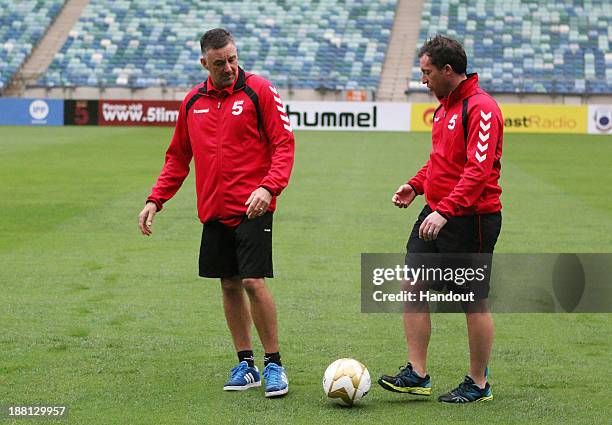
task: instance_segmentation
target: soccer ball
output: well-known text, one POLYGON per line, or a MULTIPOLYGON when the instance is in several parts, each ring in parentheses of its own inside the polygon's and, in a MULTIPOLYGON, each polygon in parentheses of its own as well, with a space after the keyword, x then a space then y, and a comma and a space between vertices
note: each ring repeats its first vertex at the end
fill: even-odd
POLYGON ((325 394, 335 402, 345 406, 351 406, 361 400, 369 391, 371 384, 371 380, 369 372, 365 365, 355 359, 343 358, 335 361, 327 368, 324 374, 323 387, 325 394))

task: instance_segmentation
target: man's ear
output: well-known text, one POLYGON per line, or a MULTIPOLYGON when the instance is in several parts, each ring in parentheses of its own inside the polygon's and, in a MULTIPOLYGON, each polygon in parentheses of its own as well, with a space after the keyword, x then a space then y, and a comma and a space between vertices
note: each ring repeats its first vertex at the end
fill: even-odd
POLYGON ((205 57, 203 55, 200 59, 200 62, 204 69, 208 70, 207 62, 205 57))
POLYGON ((448 75, 450 75, 455 72, 450 64, 445 64, 443 69, 445 74, 448 75))

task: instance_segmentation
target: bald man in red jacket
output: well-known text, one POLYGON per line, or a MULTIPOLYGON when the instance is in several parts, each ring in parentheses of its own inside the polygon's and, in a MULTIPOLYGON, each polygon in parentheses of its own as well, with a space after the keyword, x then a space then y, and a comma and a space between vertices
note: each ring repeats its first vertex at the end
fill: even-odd
MULTIPOLYGON (((425 43, 419 53, 422 81, 440 101, 433 118, 432 139, 433 147, 428 161, 414 177, 399 187, 391 200, 397 207, 407 208, 418 195, 425 195, 426 203, 413 228, 407 246, 407 266, 413 254, 492 253, 501 229, 500 176, 503 135, 503 120, 501 112, 495 100, 479 87, 477 74, 466 74, 467 58, 464 50, 457 41, 439 35, 425 43)), ((488 282, 474 291, 475 301, 464 305, 467 321, 470 355, 469 373, 458 387, 439 397, 439 402, 460 403, 492 400, 493 396, 487 378, 487 368, 493 343, 493 320, 487 302, 488 282)), ((404 313, 404 325, 408 348, 408 365, 396 376, 383 375, 378 384, 391 391, 421 395, 431 395, 430 379, 426 369, 427 352, 431 331, 431 324, 427 302, 404 313)), ((453 283, 451 290, 466 290, 453 283)))

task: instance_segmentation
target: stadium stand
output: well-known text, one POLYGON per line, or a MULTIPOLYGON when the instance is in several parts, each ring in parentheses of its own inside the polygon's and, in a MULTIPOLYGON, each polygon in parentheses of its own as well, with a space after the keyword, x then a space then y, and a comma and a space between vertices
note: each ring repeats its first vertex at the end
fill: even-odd
MULTIPOLYGON (((609 48, 612 41, 612 3, 608 0, 595 0, 554 2, 533 0, 479 0, 468 2, 456 0, 427 0, 424 5, 418 46, 437 33, 446 34, 463 42, 469 59, 468 70, 477 70, 483 87, 492 92, 529 93, 612 93, 612 55, 609 48)), ((418 56, 414 62, 409 90, 426 90, 421 86, 418 56)))
POLYGON ((18 1, 8 0, 0 0, 0 91, 8 84, 14 74, 20 67, 44 34, 50 24, 61 9, 64 2, 60 0, 22 0, 18 1))
POLYGON ((323 87, 334 90, 377 89, 394 16, 396 0, 371 1, 367 0, 333 1, 304 0, 299 2, 256 0, 193 2, 169 2, 161 0, 115 1, 101 0, 90 3, 45 75, 38 83, 47 87, 67 86, 122 87, 175 86, 188 87, 203 79, 203 74, 199 64, 200 49, 198 35, 206 29, 219 26, 226 27, 236 35, 241 63, 245 68, 269 78, 281 87, 313 89, 323 87))

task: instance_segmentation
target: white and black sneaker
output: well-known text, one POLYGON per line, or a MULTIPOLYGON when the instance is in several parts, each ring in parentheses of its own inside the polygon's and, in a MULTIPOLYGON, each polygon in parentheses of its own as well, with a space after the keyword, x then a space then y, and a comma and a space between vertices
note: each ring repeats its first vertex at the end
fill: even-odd
POLYGON ((466 403, 488 401, 493 400, 491 388, 488 382, 486 384, 482 389, 476 385, 472 378, 468 376, 466 376, 463 382, 456 388, 445 394, 441 395, 438 399, 440 402, 451 403, 466 403))

